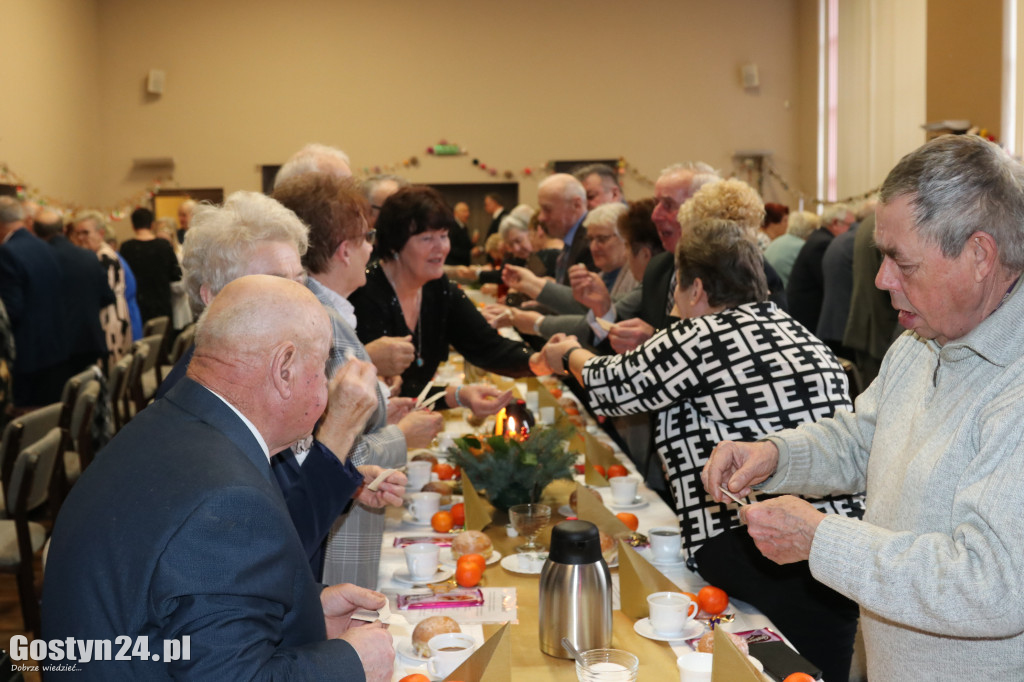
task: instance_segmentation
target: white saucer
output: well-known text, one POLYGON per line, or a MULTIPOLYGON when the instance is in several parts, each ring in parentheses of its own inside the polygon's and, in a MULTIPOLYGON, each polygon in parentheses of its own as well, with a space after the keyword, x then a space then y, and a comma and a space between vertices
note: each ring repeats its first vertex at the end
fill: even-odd
POLYGON ((681 568, 686 566, 686 557, 681 552, 676 560, 663 561, 655 559, 651 554, 649 560, 655 566, 661 568, 681 568))
POLYGON ((622 509, 626 510, 631 509, 639 509, 648 506, 649 503, 641 497, 637 496, 632 503, 620 504, 613 501, 608 505, 617 509, 622 509))
POLYGON ((410 512, 405 512, 402 518, 402 521, 410 525, 421 527, 430 527, 432 524, 431 520, 421 521, 416 520, 410 512))
MULTIPOLYGON (((503 558, 500 563, 503 568, 510 572, 525 575, 540 575, 545 560, 540 560, 536 562, 537 570, 531 570, 528 568, 523 568, 520 563, 520 557, 525 555, 516 553, 517 554, 511 554, 503 558)), ((546 558, 546 552, 540 554, 546 558)))
POLYGON ((655 633, 648 618, 642 618, 634 623, 633 629, 638 634, 646 638, 653 640, 666 642, 687 640, 701 635, 704 630, 704 626, 701 622, 690 621, 683 629, 680 635, 666 636, 655 633))
MULTIPOLYGON (((439 558, 442 565, 453 568, 457 565, 457 561, 454 557, 451 551, 451 548, 441 548, 439 558)), ((491 556, 487 558, 486 565, 492 565, 500 560, 502 557, 501 553, 494 549, 491 556)))
POLYGON ((411 586, 424 585, 440 582, 450 577, 455 572, 448 567, 439 567, 433 576, 425 580, 414 580, 407 569, 397 569, 391 577, 397 582, 411 586))
POLYGON ((404 659, 410 662, 422 664, 427 662, 428 658, 418 655, 412 647, 411 641, 406 640, 397 643, 395 647, 396 652, 404 659))
POLYGON ((558 509, 558 513, 565 517, 574 517, 577 515, 568 504, 562 506, 558 509))

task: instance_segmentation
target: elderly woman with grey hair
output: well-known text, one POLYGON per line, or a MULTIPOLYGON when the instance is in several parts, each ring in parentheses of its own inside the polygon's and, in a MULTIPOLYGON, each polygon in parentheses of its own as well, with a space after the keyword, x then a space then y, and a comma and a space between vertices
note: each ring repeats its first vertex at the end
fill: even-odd
MULTIPOLYGON (((293 212, 272 198, 253 192, 236 192, 228 197, 223 207, 202 204, 196 207, 183 249, 183 263, 186 285, 194 311, 200 313, 229 282, 246 275, 264 274, 282 277, 304 284, 306 277, 301 260, 309 245, 308 229, 293 212)), ((371 447, 365 434, 358 438, 349 453, 333 453, 314 439, 301 463, 290 449, 272 458, 272 470, 282 491, 315 576, 319 579, 322 571, 322 545, 332 525, 348 506, 349 498, 342 499, 335 493, 348 461, 356 463, 366 460, 360 453, 371 447)), ((184 376, 195 347, 184 354, 157 392, 159 398, 184 376)), ((388 500, 363 493, 358 500, 372 506, 380 507, 386 502, 400 503, 400 498, 392 494, 388 500)), ((362 465, 357 469, 372 478, 383 470, 377 465, 362 465)))
MULTIPOLYGON (((617 222, 628 210, 626 204, 604 204, 589 212, 581 225, 586 228, 590 251, 599 276, 604 282, 612 297, 617 297, 635 288, 639 284, 626 264, 626 246, 617 231, 617 222)), ((584 307, 575 300, 571 286, 558 284, 537 275, 526 268, 511 266, 514 271, 516 283, 512 288, 544 306, 551 312, 565 314, 585 313, 584 307)), ((581 269, 573 266, 574 272, 581 269)))

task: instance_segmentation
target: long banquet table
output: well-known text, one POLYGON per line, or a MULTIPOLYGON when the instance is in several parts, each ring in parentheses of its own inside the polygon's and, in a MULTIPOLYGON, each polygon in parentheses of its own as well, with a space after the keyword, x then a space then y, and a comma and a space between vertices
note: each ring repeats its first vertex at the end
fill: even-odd
MULTIPOLYGON (((538 622, 540 617, 538 607, 539 576, 512 573, 496 563, 487 567, 481 586, 515 588, 517 607, 516 619, 509 630, 511 641, 512 679, 534 682, 569 682, 576 679, 573 661, 544 655, 539 648, 538 622)), ((648 639, 633 631, 634 621, 619 610, 617 571, 613 569, 613 647, 631 651, 640 658, 640 679, 678 679, 676 658, 691 649, 683 641, 671 644, 648 639)), ((404 509, 392 508, 388 512, 380 568, 378 588, 392 598, 391 607, 395 609, 394 594, 412 589, 394 580, 394 572, 405 567, 403 551, 393 546, 396 537, 430 533, 430 529, 403 521, 404 509)), ((658 525, 679 525, 676 516, 657 494, 641 483, 638 493, 647 503, 643 508, 628 510, 637 515, 641 534, 658 525)), ((733 600, 729 609, 737 618, 725 627, 728 631, 737 632, 772 626, 770 621, 750 605, 733 600)), ((539 538, 547 546, 551 526, 565 519, 557 510, 565 504, 574 485, 567 481, 554 483, 546 490, 544 502, 552 505, 552 521, 539 538)), ((494 523, 485 531, 503 557, 515 553, 515 547, 523 543, 524 539, 508 537, 504 524, 505 520, 499 512, 494 523)), ((663 572, 684 591, 696 592, 707 583, 697 574, 682 568, 663 572)), ((446 415, 445 434, 450 437, 457 437, 476 430, 465 422, 459 409, 446 415)), ((403 656, 397 656, 393 681, 415 672, 427 674, 425 667, 403 656)), ((392 628, 396 646, 407 643, 416 617, 410 616, 408 625, 400 623, 392 628)), ((491 636, 501 625, 487 624, 480 633, 477 625, 463 629, 480 638, 491 636)), ((642 481, 628 457, 616 448, 616 456, 632 475, 642 481)), ((458 380, 455 368, 461 360, 454 355, 442 379, 458 380)), ((587 430, 615 447, 613 443, 588 419, 587 430)), ((526 385, 524 381, 516 383, 521 394, 526 396, 526 385)), ((610 492, 604 492, 605 500, 611 500, 610 492)), ((621 511, 608 504, 613 512, 621 511)))

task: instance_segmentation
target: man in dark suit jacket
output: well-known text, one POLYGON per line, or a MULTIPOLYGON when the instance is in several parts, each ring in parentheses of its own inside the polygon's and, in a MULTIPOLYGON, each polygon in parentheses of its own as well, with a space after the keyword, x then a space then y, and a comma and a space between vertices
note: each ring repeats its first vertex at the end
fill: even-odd
POLYGON ((487 214, 492 216, 484 241, 491 235, 497 233, 500 226, 501 220, 509 214, 510 210, 504 207, 499 196, 495 194, 487 194, 484 199, 484 208, 487 214))
POLYGON ((834 204, 826 208, 822 216, 822 226, 809 236, 798 254, 793 266, 787 287, 787 295, 789 302, 791 315, 813 333, 817 332, 824 294, 824 278, 822 265, 825 252, 835 237, 846 232, 855 221, 854 213, 844 204, 834 204))
POLYGON ((13 403, 16 408, 40 407, 59 400, 63 384, 71 374, 68 370, 69 343, 62 301, 62 271, 53 250, 26 228, 24 209, 18 201, 9 197, 0 197, 0 296, 10 319, 14 334, 16 356, 12 371, 12 387, 13 403))
POLYGON ((889 291, 875 287, 874 282, 883 260, 883 256, 874 241, 876 221, 875 214, 871 213, 862 222, 857 231, 854 242, 852 295, 842 344, 855 350, 855 363, 859 371, 862 391, 872 382, 879 372, 881 361, 894 339, 898 326, 898 311, 893 308, 889 291))
POLYGON ((556 262, 554 278, 557 283, 568 285, 568 268, 580 262, 592 271, 596 271, 590 251, 586 229, 582 225, 587 213, 586 193, 581 183, 572 175, 561 173, 549 176, 538 186, 539 221, 551 237, 563 240, 564 246, 556 262))
MULTIPOLYGON (((330 320, 316 298, 300 284, 276 277, 255 274, 230 282, 212 302, 196 333, 196 351, 187 377, 163 399, 140 413, 99 455, 72 490, 56 522, 46 573, 46 593, 43 600, 43 634, 46 639, 145 637, 161 659, 79 663, 74 679, 299 679, 390 680, 393 664, 392 637, 380 626, 349 627, 351 614, 356 608, 380 609, 385 603, 384 595, 346 584, 324 588, 314 580, 281 494, 271 479, 269 458, 309 432, 329 402, 330 409, 317 437, 335 452, 346 452, 377 403, 374 366, 354 360, 329 385, 323 372, 330 345, 330 320), (189 660, 165 661, 163 642, 190 636, 189 660)), ((350 494, 362 484, 362 477, 348 461, 350 494)))
POLYGON ((106 337, 101 321, 101 310, 117 302, 110 287, 104 267, 92 252, 74 245, 63 236, 63 222, 57 213, 46 208, 37 214, 34 223, 34 233, 52 247, 63 272, 61 296, 70 344, 68 373, 75 374, 98 362, 105 362, 108 352, 106 337))
POLYGON ((469 265, 470 261, 473 242, 469 232, 468 220, 470 213, 468 205, 464 202, 458 202, 452 211, 456 222, 448 228, 450 247, 449 253, 445 261, 445 265, 469 265))

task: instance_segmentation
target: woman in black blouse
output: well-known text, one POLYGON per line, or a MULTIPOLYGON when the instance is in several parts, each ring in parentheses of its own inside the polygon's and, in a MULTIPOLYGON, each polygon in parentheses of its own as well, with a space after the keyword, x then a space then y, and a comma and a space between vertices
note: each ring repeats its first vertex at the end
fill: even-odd
MULTIPOLYGON (((473 303, 444 274, 444 262, 449 250, 448 229, 454 222, 453 214, 436 190, 422 185, 402 189, 387 199, 382 207, 376 224, 377 244, 382 259, 367 269, 367 284, 349 296, 358 320, 357 333, 364 345, 383 336, 400 337, 411 336, 415 352, 415 359, 402 374, 401 395, 415 398, 432 379, 440 363, 447 359, 450 345, 459 351, 470 363, 496 373, 514 377, 530 375, 530 349, 523 344, 504 338, 488 325, 473 303)), ((503 407, 511 396, 483 383, 447 387, 444 403, 449 407, 468 407, 478 414, 491 414, 503 407)))

